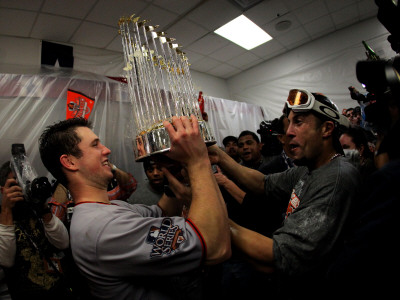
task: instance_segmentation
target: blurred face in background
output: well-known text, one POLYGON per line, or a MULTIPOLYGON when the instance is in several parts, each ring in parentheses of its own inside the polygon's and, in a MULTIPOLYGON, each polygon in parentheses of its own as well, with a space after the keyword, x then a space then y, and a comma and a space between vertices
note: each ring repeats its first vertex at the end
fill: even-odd
POLYGON ((164 174, 162 170, 161 171, 161 166, 155 163, 153 164, 151 164, 145 171, 147 177, 151 186, 155 189, 162 189, 164 186, 164 174))
POLYGON ((351 122, 351 120, 353 116, 353 109, 349 109, 347 110, 345 115, 350 122, 351 122))
POLYGON ((354 142, 353 141, 352 137, 345 133, 341 135, 339 140, 341 144, 343 149, 349 149, 351 150, 356 149, 356 146, 354 142))
POLYGON ((261 160, 261 151, 263 144, 259 143, 255 140, 254 139, 252 135, 245 135, 241 137, 240 137, 238 141, 238 151, 241 158, 244 162, 257 162, 260 158, 261 160))
POLYGON ((229 141, 225 146, 225 150, 228 155, 232 157, 236 157, 238 154, 238 144, 234 141, 229 141))

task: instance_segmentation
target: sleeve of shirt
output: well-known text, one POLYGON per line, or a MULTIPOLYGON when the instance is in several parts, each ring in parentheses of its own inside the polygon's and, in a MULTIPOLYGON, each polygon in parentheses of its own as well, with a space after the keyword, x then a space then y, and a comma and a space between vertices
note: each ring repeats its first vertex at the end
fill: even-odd
POLYGON ((290 199, 290 194, 295 184, 299 179, 307 170, 305 167, 294 167, 282 172, 266 175, 265 178, 264 192, 267 199, 273 201, 282 201, 288 203, 290 199))
POLYGON ((126 183, 122 185, 118 185, 113 189, 109 191, 108 192, 109 200, 127 200, 137 188, 137 181, 133 176, 132 174, 128 173, 130 177, 129 181, 126 183))
POLYGON ((67 206, 69 202, 65 203, 61 203, 57 202, 53 197, 48 203, 50 207, 52 214, 59 218, 62 222, 66 222, 67 206))
POLYGON ((16 252, 16 250, 15 225, 6 225, 0 224, 0 265, 7 268, 11 267, 15 264, 14 263, 16 252))
POLYGON ((51 244, 55 246, 57 248, 62 250, 68 248, 69 244, 69 235, 67 230, 65 226, 61 221, 59 218, 54 215, 53 215, 49 223, 47 223, 47 224, 43 222, 45 231, 45 234, 51 244))
POLYGON ((203 237, 193 222, 180 217, 160 217, 161 209, 156 206, 147 207, 143 206, 136 206, 141 213, 139 218, 137 214, 127 213, 121 213, 121 208, 96 234, 96 254, 99 267, 111 276, 135 276, 158 275, 170 275, 182 273, 192 270, 200 266, 205 256, 206 248, 203 237), (148 215, 150 211, 155 211, 156 217, 148 215))

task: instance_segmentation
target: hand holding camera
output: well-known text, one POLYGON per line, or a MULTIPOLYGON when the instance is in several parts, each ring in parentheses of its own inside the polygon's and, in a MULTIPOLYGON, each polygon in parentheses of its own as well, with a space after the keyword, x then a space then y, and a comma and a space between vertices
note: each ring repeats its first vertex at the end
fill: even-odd
POLYGON ((10 162, 13 175, 17 180, 13 179, 15 185, 16 185, 14 190, 18 189, 19 196, 29 204, 34 211, 40 216, 49 211, 46 202, 49 197, 51 197, 52 191, 52 186, 46 177, 38 177, 37 173, 30 163, 26 154, 25 149, 23 144, 12 144, 12 157, 10 162))
POLYGON ((16 203, 25 199, 23 197, 22 189, 18 184, 16 180, 12 178, 8 179, 5 184, 3 188, 2 186, 2 210, 12 210, 16 203))

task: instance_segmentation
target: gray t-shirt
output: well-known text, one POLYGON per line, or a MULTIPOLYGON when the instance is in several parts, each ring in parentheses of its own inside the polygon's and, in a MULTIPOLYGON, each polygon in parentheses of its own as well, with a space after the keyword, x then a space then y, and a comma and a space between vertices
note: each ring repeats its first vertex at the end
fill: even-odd
POLYGON ((325 165, 311 172, 305 167, 297 167, 289 169, 284 172, 265 176, 265 192, 268 198, 281 199, 290 199, 283 225, 273 233, 273 248, 275 265, 279 272, 285 276, 301 276, 305 274, 314 273, 323 266, 334 247, 348 218, 350 210, 355 197, 359 179, 359 173, 354 167, 342 157, 338 157, 325 165))
POLYGON ((196 269, 200 266, 206 251, 204 241, 200 233, 192 222, 181 217, 163 217, 161 209, 157 206, 131 205, 123 201, 115 200, 110 205, 99 203, 83 203, 75 206, 70 228, 71 238, 71 248, 76 264, 87 279, 93 295, 98 299, 169 299, 168 277, 196 269))

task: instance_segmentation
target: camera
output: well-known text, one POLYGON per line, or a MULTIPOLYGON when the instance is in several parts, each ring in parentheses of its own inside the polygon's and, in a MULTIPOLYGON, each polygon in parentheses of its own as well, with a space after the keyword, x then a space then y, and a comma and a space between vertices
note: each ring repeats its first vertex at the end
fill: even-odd
POLYGON ((283 134, 283 129, 279 124, 279 119, 278 118, 268 121, 263 121, 260 123, 260 127, 257 131, 261 137, 261 141, 264 145, 261 151, 264 156, 271 156, 280 154, 282 151, 282 146, 276 136, 279 134, 283 134))
POLYGON ((24 144, 12 144, 11 153, 12 154, 10 162, 12 172, 18 183, 22 189, 25 201, 34 205, 38 206, 43 205, 52 194, 52 187, 47 177, 38 177, 37 173, 30 163, 28 158, 26 154, 24 144))
MULTIPOLYGON (((395 105, 399 105, 400 93, 400 78, 399 74, 400 66, 400 57, 396 56, 387 60, 367 60, 357 62, 356 69, 356 74, 358 81, 364 85, 368 93, 365 96, 355 91, 350 90, 352 98, 365 105, 364 109, 365 121, 373 125, 375 131, 385 132, 390 126, 390 116, 389 107, 395 105)), ((398 54, 400 50, 400 24, 398 24, 400 19, 400 8, 397 1, 385 0, 374 0, 379 7, 377 18, 391 34, 388 38, 392 48, 398 54)))

